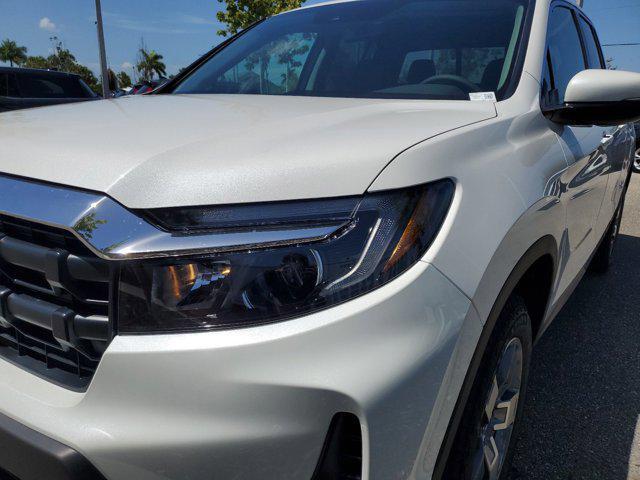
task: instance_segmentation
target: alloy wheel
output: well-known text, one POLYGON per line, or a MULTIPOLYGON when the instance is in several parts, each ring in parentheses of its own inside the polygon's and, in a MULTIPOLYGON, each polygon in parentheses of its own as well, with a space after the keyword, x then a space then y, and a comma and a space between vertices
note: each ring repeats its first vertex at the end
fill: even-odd
POLYGON ((636 151, 634 157, 634 169, 636 172, 640 171, 640 148, 637 150, 636 151))
POLYGON ((524 357, 522 341, 518 338, 513 338, 505 347, 500 357, 486 402, 480 428, 479 448, 475 456, 474 480, 498 480, 505 462, 517 413, 522 386, 524 357))

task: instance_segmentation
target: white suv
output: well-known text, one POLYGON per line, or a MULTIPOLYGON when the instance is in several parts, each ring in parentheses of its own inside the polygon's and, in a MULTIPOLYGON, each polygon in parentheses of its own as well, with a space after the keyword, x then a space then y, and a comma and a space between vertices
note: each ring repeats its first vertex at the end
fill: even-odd
POLYGON ((300 9, 263 21, 212 51, 163 88, 147 96, 0 114, 0 467, 20 479, 274 479, 495 479, 508 470, 509 444, 521 413, 533 344, 561 309, 589 265, 602 273, 610 263, 635 148, 632 122, 640 118, 640 74, 607 70, 594 28, 578 7, 560 0, 356 0, 300 9))

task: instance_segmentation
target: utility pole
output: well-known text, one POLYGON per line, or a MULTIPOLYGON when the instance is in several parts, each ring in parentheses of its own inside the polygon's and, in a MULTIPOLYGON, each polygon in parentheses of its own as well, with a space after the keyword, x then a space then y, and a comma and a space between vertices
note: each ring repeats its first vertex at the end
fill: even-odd
POLYGON ((100 0, 95 0, 96 8, 96 20, 101 69, 102 86, 103 98, 110 98, 109 79, 108 69, 107 65, 104 37, 103 24, 101 6, 100 0))

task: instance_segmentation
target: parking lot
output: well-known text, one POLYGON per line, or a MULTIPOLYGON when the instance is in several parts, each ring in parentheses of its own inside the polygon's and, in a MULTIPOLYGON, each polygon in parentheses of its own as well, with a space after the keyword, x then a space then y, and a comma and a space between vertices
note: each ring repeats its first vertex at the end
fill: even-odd
POLYGON ((640 293, 638 289, 640 282, 640 176, 635 175, 628 194, 624 221, 612 270, 604 277, 586 276, 571 300, 535 349, 523 424, 521 429, 511 479, 571 479, 640 480, 640 293))

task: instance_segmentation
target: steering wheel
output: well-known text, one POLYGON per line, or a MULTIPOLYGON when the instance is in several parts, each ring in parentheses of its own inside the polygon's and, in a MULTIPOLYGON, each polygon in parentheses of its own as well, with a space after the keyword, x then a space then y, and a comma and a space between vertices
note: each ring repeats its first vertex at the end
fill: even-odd
POLYGON ((421 84, 441 84, 450 85, 458 88, 466 93, 475 92, 479 92, 480 88, 476 85, 462 76, 454 75, 436 75, 421 82, 421 84))

